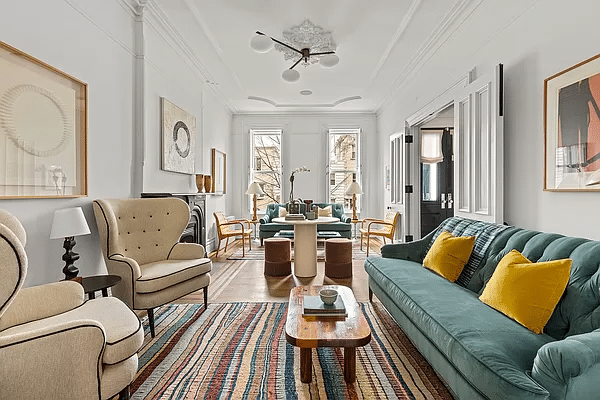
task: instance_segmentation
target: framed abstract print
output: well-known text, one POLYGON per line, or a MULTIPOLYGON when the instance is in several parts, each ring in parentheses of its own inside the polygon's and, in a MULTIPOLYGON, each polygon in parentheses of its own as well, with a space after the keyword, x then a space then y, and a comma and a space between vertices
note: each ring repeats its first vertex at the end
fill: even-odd
POLYGON ((545 159, 544 190, 553 191, 600 191, 600 54, 599 54, 548 78, 544 82, 544 97, 545 159))
POLYGON ((0 198, 25 198, 78 197, 87 196, 87 84, 23 52, 4 43, 0 42, 0 150, 0 198))
POLYGON ((168 171, 194 175, 195 173, 195 151, 196 129, 196 118, 163 97, 162 100, 162 169, 168 171))

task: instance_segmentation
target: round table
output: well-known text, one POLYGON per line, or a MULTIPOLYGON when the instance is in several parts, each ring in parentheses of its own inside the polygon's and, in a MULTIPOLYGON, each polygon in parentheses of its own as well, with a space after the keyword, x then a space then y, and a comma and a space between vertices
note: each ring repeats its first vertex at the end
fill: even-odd
POLYGON ((298 277, 312 277, 317 275, 317 224, 324 224, 338 222, 339 218, 327 217, 322 217, 312 220, 286 220, 283 216, 272 220, 274 223, 294 225, 294 274, 298 277))
POLYGON ((95 299, 95 291, 102 291, 103 297, 107 297, 108 293, 107 289, 117 284, 121 281, 121 277, 116 275, 98 275, 96 276, 87 276, 82 278, 81 284, 84 288, 84 292, 89 295, 89 299, 95 299))

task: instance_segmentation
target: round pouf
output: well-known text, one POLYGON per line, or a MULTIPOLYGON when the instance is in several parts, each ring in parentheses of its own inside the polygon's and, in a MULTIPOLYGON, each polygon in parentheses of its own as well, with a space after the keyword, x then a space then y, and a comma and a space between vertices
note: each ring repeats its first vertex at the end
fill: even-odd
POLYGON ((325 275, 332 278, 352 278, 352 244, 351 240, 344 238, 333 238, 325 241, 325 275))
POLYGON ((291 274, 291 240, 286 238, 274 237, 265 239, 264 240, 265 254, 264 275, 271 276, 286 276, 291 274))

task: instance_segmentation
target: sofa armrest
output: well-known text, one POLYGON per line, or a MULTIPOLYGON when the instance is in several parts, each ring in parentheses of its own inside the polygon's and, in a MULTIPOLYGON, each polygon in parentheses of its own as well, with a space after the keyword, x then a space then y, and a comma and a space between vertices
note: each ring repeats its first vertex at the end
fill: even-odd
POLYGON ((340 222, 346 223, 350 223, 351 221, 351 217, 346 216, 342 216, 340 219, 340 222))
POLYGON ((124 256, 120 254, 113 254, 109 256, 107 261, 109 273, 115 274, 121 276, 130 276, 136 281, 141 275, 141 270, 138 263, 133 259, 129 257, 124 256))
POLYGON ((193 243, 176 243, 171 250, 169 254, 168 259, 177 260, 185 260, 205 258, 205 248, 201 244, 193 243))
POLYGON ((392 258, 413 261, 420 263, 422 263, 426 254, 427 246, 429 242, 426 237, 423 239, 406 243, 389 244, 385 245, 381 248, 381 255, 385 258, 392 258))
POLYGON ((598 380, 596 367, 600 366, 600 329, 587 333, 573 336, 544 345, 538 350, 531 374, 533 379, 549 391, 552 399, 563 399, 568 398, 567 394, 576 377, 578 381, 585 380, 591 390, 598 390, 600 385, 598 380), (589 379, 585 379, 585 374, 590 372, 589 379))
POLYGON ((44 327, 27 331, 24 327, 7 330, 0 333, 0 387, 2 388, 0 397, 9 399, 47 399, 58 398, 91 399, 100 397, 100 360, 105 347, 105 333, 103 327, 96 321, 86 319, 51 323, 44 327), (67 383, 65 377, 69 378, 67 383))
POLYGON ((10 327, 46 318, 67 312, 83 304, 84 300, 84 291, 82 285, 74 281, 62 281, 38 286, 30 287, 21 289, 17 294, 14 300, 0 319, 0 331, 10 327))
POLYGON ((270 217, 268 215, 264 215, 263 217, 259 219, 260 223, 261 224, 265 224, 270 222, 270 217))

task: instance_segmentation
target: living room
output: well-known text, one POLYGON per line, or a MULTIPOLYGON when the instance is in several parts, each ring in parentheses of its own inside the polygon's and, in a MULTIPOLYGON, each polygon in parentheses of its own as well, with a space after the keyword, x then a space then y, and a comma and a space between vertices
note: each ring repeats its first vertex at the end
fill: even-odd
MULTIPOLYGON (((62 280, 62 241, 50 238, 54 213, 60 209, 81 207, 92 234, 77 237, 79 276, 107 274, 92 204, 94 199, 137 198, 143 193, 197 193, 195 174, 211 174, 213 148, 226 154, 226 193, 206 195, 206 250, 213 253, 218 243, 213 211, 222 211, 239 219, 252 216, 252 198, 245 193, 250 183, 250 129, 282 129, 282 202, 288 201, 290 173, 294 168, 306 166, 312 171, 296 175, 294 196, 325 203, 328 199, 327 131, 336 128, 360 129, 360 216, 382 218, 388 208, 402 212, 399 202, 392 202, 386 183, 386 167, 391 164, 390 138, 407 130, 407 123, 443 104, 456 83, 470 75, 474 79, 504 64, 504 119, 502 178, 490 184, 503 187, 501 222, 522 228, 598 240, 597 191, 546 191, 544 80, 597 55, 596 19, 600 6, 592 0, 561 1, 557 0, 502 1, 461 0, 456 2, 382 1, 373 4, 313 1, 286 7, 271 3, 228 1, 221 6, 198 0, 115 0, 96 2, 82 0, 2 1, 0 8, 0 41, 88 85, 86 191, 82 196, 41 198, 2 198, 0 207, 16 216, 27 231, 27 288, 62 280), (284 82, 280 73, 293 64, 275 50, 259 55, 249 47, 257 29, 280 40, 283 32, 307 20, 332 33, 340 63, 332 69, 298 65, 300 82, 284 82), (196 118, 195 165, 191 175, 163 170, 161 102, 165 98, 196 118), (331 87, 331 95, 314 84, 312 79, 344 79, 348 88, 331 87), (367 57, 368 72, 359 78, 348 73, 348 64, 361 62, 367 57), (271 76, 273 91, 255 89, 254 78, 266 83, 271 76), (235 33, 220 37, 210 30, 221 25, 235 33), (377 18, 385 30, 377 43, 377 18), (305 89, 313 90, 313 97, 298 94, 305 89), (277 98, 265 103, 271 93, 282 94, 277 98), (361 97, 334 105, 337 100, 361 97), (354 31, 369 36, 361 40, 354 31)), ((402 221, 397 240, 409 235, 419 240, 418 230, 402 221)))

